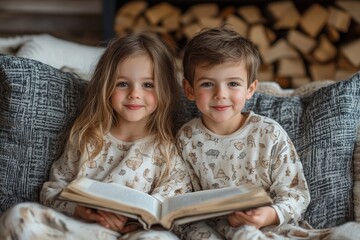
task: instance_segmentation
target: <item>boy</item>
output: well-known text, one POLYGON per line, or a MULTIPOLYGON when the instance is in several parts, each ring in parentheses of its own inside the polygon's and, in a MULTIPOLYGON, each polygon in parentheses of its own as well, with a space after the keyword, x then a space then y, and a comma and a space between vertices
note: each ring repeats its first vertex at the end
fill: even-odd
POLYGON ((195 191, 245 184, 250 184, 263 187, 270 195, 275 203, 271 206, 261 207, 247 211, 236 211, 226 217, 207 222, 211 227, 202 222, 189 225, 183 228, 187 239, 195 238, 205 234, 209 238, 220 238, 225 237, 229 239, 250 238, 264 239, 275 234, 289 232, 289 223, 294 224, 300 220, 310 201, 310 196, 300 160, 292 143, 284 129, 275 121, 266 117, 258 115, 252 112, 242 112, 245 102, 253 96, 257 86, 257 72, 260 61, 259 54, 254 44, 233 31, 225 28, 213 28, 200 32, 185 46, 183 62, 184 77, 183 86, 185 94, 188 99, 196 102, 197 107, 201 113, 201 117, 193 119, 184 125, 178 132, 178 146, 181 154, 187 163, 191 176, 193 186, 195 191))

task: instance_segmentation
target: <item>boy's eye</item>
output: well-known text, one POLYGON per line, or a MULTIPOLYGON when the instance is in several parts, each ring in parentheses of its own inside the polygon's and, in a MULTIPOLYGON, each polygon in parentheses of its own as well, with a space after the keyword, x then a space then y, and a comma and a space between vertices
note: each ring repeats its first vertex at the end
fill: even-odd
POLYGON ((115 85, 118 87, 119 87, 123 88, 128 86, 129 85, 125 82, 120 82, 115 85))
POLYGON ((147 82, 142 85, 146 88, 154 88, 154 84, 149 82, 147 82))
POLYGON ((231 87, 236 87, 241 85, 237 82, 230 82, 227 84, 231 87))

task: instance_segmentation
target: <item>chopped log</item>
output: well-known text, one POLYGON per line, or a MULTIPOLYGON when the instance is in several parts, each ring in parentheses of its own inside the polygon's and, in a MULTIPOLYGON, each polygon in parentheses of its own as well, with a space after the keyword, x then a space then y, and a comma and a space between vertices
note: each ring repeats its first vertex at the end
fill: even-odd
POLYGON ((337 53, 337 51, 333 44, 329 41, 325 35, 321 35, 319 39, 319 43, 316 49, 314 50, 313 55, 316 60, 323 63, 328 61, 334 59, 337 53))
POLYGON ((148 6, 147 2, 145 1, 129 1, 123 5, 118 11, 116 14, 124 16, 122 15, 130 16, 133 18, 134 18, 140 15, 148 6))
POLYGON ((242 20, 238 17, 234 15, 230 15, 225 19, 225 23, 229 25, 226 25, 233 30, 239 33, 241 36, 246 37, 249 35, 247 33, 248 29, 248 25, 242 20))
POLYGON ((185 13, 182 14, 180 21, 182 24, 186 26, 187 25, 195 21, 195 17, 192 11, 190 10, 192 9, 188 9, 185 13))
POLYGON ((249 32, 249 39, 253 41, 258 47, 259 51, 261 52, 269 48, 270 44, 270 43, 267 37, 266 31, 264 25, 260 24, 255 24, 257 25, 251 26, 249 32))
POLYGON ((201 4, 197 4, 190 7, 190 10, 196 19, 198 19, 198 20, 205 17, 214 17, 218 15, 219 13, 219 8, 217 4, 215 3, 205 3, 201 4))
POLYGON ((292 29, 296 28, 301 18, 300 14, 296 8, 292 5, 289 5, 292 7, 289 7, 287 11, 279 18, 278 19, 273 26, 275 30, 284 29, 292 29))
POLYGON ((291 86, 291 78, 288 77, 284 77, 278 76, 275 78, 275 82, 277 82, 280 86, 282 88, 290 88, 291 86))
POLYGON ((339 56, 338 54, 337 64, 338 68, 346 70, 354 73, 358 71, 359 69, 353 66, 347 58, 340 52, 339 56))
MULTIPOLYGON (((348 1, 338 1, 337 7, 330 3, 327 9, 318 4, 312 4, 301 16, 293 1, 276 1, 259 8, 253 5, 238 4, 223 7, 220 12, 217 4, 199 4, 193 5, 183 12, 178 8, 173 6, 166 2, 152 6, 148 6, 148 2, 143 0, 139 1, 128 1, 118 10, 114 24, 114 28, 117 35, 121 36, 130 32, 147 31, 152 31, 157 33, 175 49, 181 57, 181 50, 176 45, 188 41, 204 27, 217 27, 223 25, 234 30, 253 41, 259 50, 262 61, 258 74, 258 81, 276 81, 283 87, 297 87, 312 80, 343 79, 351 74, 360 70, 360 61, 358 52, 360 52, 360 40, 350 41, 359 33, 360 25, 355 25, 351 22, 354 17, 351 10, 345 9, 343 2, 348 1), (264 19, 269 15, 263 16, 260 9, 266 9, 274 19, 264 19), (342 38, 346 39, 347 45, 341 42, 342 38)), ((350 4, 355 8, 359 4, 350 4)))
POLYGON ((300 14, 299 12, 292 1, 279 1, 271 3, 267 4, 267 9, 270 13, 275 19, 276 21, 274 24, 274 29, 278 30, 279 29, 283 29, 294 28, 298 25, 300 18, 300 14))
POLYGON ((305 54, 307 55, 302 55, 303 59, 304 58, 308 65, 312 63, 318 63, 318 62, 314 57, 312 54, 305 54))
POLYGON ((339 80, 337 81, 344 80, 345 80, 351 77, 355 72, 346 70, 347 69, 338 69, 340 68, 336 69, 334 76, 334 80, 339 80))
POLYGON ((270 29, 266 27, 265 29, 268 40, 271 42, 275 41, 277 37, 275 33, 270 29))
POLYGON ((292 59, 286 58, 279 60, 279 67, 277 73, 278 76, 285 77, 302 77, 306 75, 306 72, 304 64, 301 58, 294 58, 292 59))
POLYGON ((124 32, 127 29, 131 28, 133 26, 134 22, 134 18, 132 16, 124 15, 117 14, 115 17, 114 28, 115 32, 120 33, 124 32))
POLYGON ((223 19, 227 18, 228 16, 233 15, 235 14, 237 10, 235 6, 231 5, 232 6, 227 6, 222 9, 219 14, 219 17, 223 19))
POLYGON ((326 80, 333 80, 335 75, 335 70, 336 68, 335 63, 330 63, 328 64, 311 64, 309 68, 311 76, 313 81, 326 80))
POLYGON ((349 14, 343 11, 333 7, 329 7, 329 12, 328 25, 333 27, 338 30, 342 32, 347 32, 349 28, 351 20, 351 19, 349 14))
POLYGON ((279 39, 274 45, 267 49, 263 51, 261 55, 264 62, 268 64, 272 63, 277 60, 281 58, 298 58, 299 54, 291 47, 289 45, 284 39, 279 39))
POLYGON ((201 27, 203 28, 207 27, 208 28, 216 27, 220 27, 222 23, 222 19, 220 18, 206 17, 202 17, 204 18, 200 18, 198 21, 201 27))
POLYGON ((188 40, 190 40, 195 34, 199 32, 202 28, 199 23, 192 23, 194 24, 190 24, 184 27, 182 31, 187 39, 188 40))
POLYGON ((360 39, 357 39, 346 45, 341 48, 341 51, 344 55, 350 62, 354 67, 360 67, 360 39))
POLYGON ((146 19, 144 18, 146 17, 141 16, 136 19, 132 28, 133 31, 137 32, 142 31, 148 27, 149 25, 146 19))
POLYGON ((256 6, 252 5, 248 5, 246 6, 240 7, 238 10, 238 14, 244 18, 246 22, 250 24, 254 24, 258 23, 265 22, 265 20, 262 16, 261 10, 256 6))
POLYGON ((273 65, 261 64, 258 71, 257 75, 257 79, 260 81, 274 81, 274 67, 273 65))
POLYGON ((149 8, 145 11, 145 15, 146 17, 153 26, 157 25, 161 20, 166 18, 168 16, 175 14, 180 14, 181 12, 181 10, 166 2, 162 2, 160 3, 155 5, 149 8))
POLYGON ((336 1, 336 4, 345 10, 354 20, 355 21, 359 24, 360 24, 360 13, 359 15, 360 9, 360 2, 358 1, 347 1, 340 0, 336 1))
POLYGON ((319 4, 314 4, 308 8, 303 15, 300 21, 300 25, 303 30, 310 36, 314 38, 316 37, 325 25, 327 21, 328 17, 328 11, 323 7, 319 4))
POLYGON ((290 11, 290 12, 294 11, 291 9, 297 9, 292 1, 274 1, 276 2, 272 2, 267 5, 267 9, 273 17, 277 20, 281 18, 282 18, 283 15, 290 11))
POLYGON ((295 89, 307 83, 311 82, 311 79, 308 77, 304 76, 302 77, 295 77, 291 78, 291 88, 295 89))
POLYGON ((340 34, 339 33, 334 27, 327 25, 326 29, 326 33, 329 40, 333 42, 338 42, 340 38, 340 34))
POLYGON ((175 51, 177 47, 177 43, 171 34, 170 34, 166 32, 165 33, 161 33, 160 35, 163 40, 175 51))
POLYGON ((168 32, 172 32, 178 30, 180 27, 180 14, 174 14, 169 16, 168 16, 162 20, 162 25, 166 30, 167 28, 168 32))
POLYGON ((289 43, 301 52, 301 53, 305 55, 310 53, 316 45, 316 41, 312 38, 311 38, 300 32, 296 30, 290 30, 287 36, 287 39, 289 43))

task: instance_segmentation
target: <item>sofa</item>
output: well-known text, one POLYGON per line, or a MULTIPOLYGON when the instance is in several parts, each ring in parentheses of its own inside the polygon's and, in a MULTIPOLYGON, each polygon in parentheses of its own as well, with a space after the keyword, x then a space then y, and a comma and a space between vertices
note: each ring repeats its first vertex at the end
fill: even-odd
MULTIPOLYGON (((360 114, 360 71, 348 79, 340 81, 322 81, 309 83, 296 89, 282 89, 274 82, 261 81, 253 98, 247 102, 245 108, 274 119, 280 123, 293 141, 302 162, 311 195, 311 202, 303 218, 315 228, 332 228, 348 222, 360 222, 360 136, 359 132, 360 114)), ((13 205, 24 201, 39 202, 39 193, 43 183, 47 180, 52 163, 60 156, 69 128, 78 114, 84 92, 90 72, 77 72, 76 67, 66 66, 67 60, 63 59, 64 65, 54 66, 44 60, 7 53, 0 56, 0 215, 13 205)), ((199 114, 194 104, 181 95, 181 105, 175 118, 175 124, 178 128, 185 122, 199 114)), ((103 49, 88 48, 94 53, 91 64, 95 63, 103 49)), ((84 69, 91 71, 90 60, 84 69)))

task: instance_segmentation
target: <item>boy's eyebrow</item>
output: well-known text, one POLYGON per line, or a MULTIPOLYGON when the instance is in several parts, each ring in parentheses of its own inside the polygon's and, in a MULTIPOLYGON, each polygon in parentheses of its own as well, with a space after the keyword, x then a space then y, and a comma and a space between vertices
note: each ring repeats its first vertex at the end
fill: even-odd
MULTIPOLYGON (((240 77, 228 77, 230 78, 226 78, 226 80, 239 80, 245 82, 246 80, 240 77)), ((201 77, 197 79, 197 81, 202 80, 216 80, 215 78, 207 77, 201 77)))

